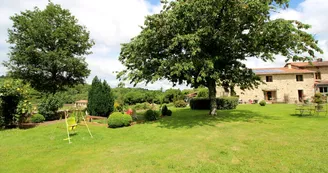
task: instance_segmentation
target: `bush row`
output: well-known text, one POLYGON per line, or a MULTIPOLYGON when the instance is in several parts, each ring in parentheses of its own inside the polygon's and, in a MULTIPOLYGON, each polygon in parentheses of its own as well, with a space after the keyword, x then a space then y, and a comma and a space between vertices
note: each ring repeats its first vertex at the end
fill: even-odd
MULTIPOLYGON (((221 98, 216 98, 217 108, 217 109, 221 110, 225 110, 234 109, 237 107, 238 103, 238 98, 236 97, 223 97, 221 98)), ((208 98, 194 98, 190 100, 190 108, 194 110, 209 110, 210 108, 210 99, 208 98)))

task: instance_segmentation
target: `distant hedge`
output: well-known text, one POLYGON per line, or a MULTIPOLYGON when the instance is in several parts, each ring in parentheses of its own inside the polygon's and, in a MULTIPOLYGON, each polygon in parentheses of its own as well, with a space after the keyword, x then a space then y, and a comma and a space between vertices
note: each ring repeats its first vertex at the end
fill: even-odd
MULTIPOLYGON (((216 98, 217 108, 219 110, 225 110, 234 109, 237 107, 238 103, 238 98, 236 97, 224 97, 220 98, 216 98)), ((190 100, 190 105, 191 109, 196 110, 209 110, 210 108, 210 102, 209 98, 194 98, 190 100)))

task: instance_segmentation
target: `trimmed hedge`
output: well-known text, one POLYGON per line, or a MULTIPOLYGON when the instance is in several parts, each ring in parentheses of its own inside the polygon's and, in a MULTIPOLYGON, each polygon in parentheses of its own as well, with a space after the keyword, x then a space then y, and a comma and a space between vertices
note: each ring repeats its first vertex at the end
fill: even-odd
POLYGON ((129 126, 132 121, 132 117, 131 116, 127 114, 123 114, 119 112, 115 112, 111 114, 108 119, 108 126, 112 128, 122 127, 127 126, 129 126))
POLYGON ((267 103, 263 100, 259 102, 260 107, 261 106, 265 106, 266 104, 267 103))
MULTIPOLYGON (((237 107, 238 103, 238 98, 236 97, 224 97, 220 98, 216 98, 217 108, 219 110, 225 110, 234 109, 237 107)), ((190 105, 191 109, 196 110, 210 110, 210 99, 208 98, 194 98, 190 100, 190 105)))

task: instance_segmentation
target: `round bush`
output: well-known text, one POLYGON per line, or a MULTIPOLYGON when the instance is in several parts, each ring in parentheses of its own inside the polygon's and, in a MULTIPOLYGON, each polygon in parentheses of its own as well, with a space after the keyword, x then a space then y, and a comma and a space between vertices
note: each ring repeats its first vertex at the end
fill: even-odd
POLYGON ((131 116, 127 114, 123 114, 119 112, 115 112, 111 114, 108 119, 108 126, 112 128, 122 127, 127 126, 129 126, 132 121, 132 117, 131 116))
POLYGON ((147 110, 144 115, 145 120, 148 121, 154 121, 158 119, 159 119, 159 112, 152 110, 147 110))
POLYGON ((33 116, 32 114, 31 121, 34 123, 40 123, 44 121, 45 121, 45 117, 43 115, 39 114, 34 114, 33 116))
POLYGON ((172 116, 172 111, 170 110, 167 111, 167 116, 172 116))
POLYGON ((263 100, 258 103, 262 106, 265 106, 266 104, 267 103, 263 100))
POLYGON ((185 107, 187 106, 187 103, 183 100, 178 100, 174 102, 174 106, 178 108, 185 107))

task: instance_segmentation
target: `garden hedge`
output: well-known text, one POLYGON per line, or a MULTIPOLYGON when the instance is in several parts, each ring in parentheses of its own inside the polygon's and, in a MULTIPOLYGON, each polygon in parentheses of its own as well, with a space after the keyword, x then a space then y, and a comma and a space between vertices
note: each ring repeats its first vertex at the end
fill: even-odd
MULTIPOLYGON (((224 97, 220 98, 216 98, 217 108, 219 110, 225 110, 234 109, 237 107, 238 103, 238 98, 236 97, 224 97)), ((210 102, 209 98, 194 98, 190 100, 190 105, 191 109, 196 110, 210 110, 210 102)))

